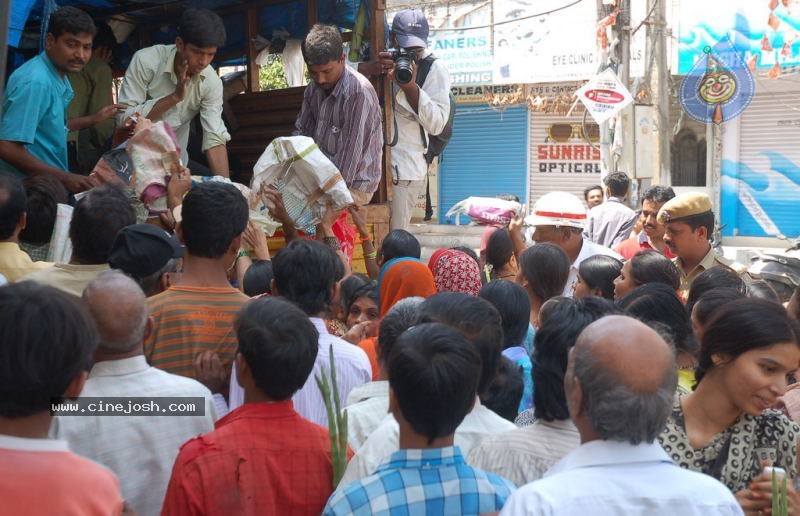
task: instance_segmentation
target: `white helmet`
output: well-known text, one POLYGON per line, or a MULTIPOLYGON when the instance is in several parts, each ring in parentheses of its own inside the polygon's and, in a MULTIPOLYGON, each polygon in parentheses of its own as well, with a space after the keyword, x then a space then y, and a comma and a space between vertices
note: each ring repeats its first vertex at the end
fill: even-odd
POLYGON ((567 192, 559 191, 544 194, 534 205, 533 212, 525 218, 525 222, 531 226, 564 226, 584 229, 587 218, 587 212, 583 202, 576 196, 567 192))

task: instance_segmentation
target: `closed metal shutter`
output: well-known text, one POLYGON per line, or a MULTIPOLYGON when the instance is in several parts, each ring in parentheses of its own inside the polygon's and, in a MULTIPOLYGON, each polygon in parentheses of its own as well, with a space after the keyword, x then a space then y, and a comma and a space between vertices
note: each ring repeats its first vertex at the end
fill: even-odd
MULTIPOLYGON (((444 216, 453 205, 470 196, 493 197, 502 194, 512 194, 518 196, 521 202, 525 202, 526 194, 528 123, 528 113, 524 106, 511 107, 500 113, 485 106, 459 106, 454 119, 452 139, 442 154, 439 166, 439 223, 455 224, 455 219, 449 220, 444 216)), ((470 223, 469 217, 461 216, 460 224, 470 223)))
MULTIPOLYGON (((583 199, 583 191, 588 186, 601 184, 600 169, 600 152, 597 142, 591 143, 582 138, 582 109, 575 109, 581 114, 568 117, 531 111, 530 116, 530 177, 529 210, 543 194, 555 191, 566 191, 583 199), (549 130, 557 140, 551 138, 549 130), (572 128, 571 134, 567 126, 572 128)), ((598 131, 597 125, 592 118, 587 116, 586 125, 595 140, 598 131)))
POLYGON ((800 235, 800 131, 800 92, 782 93, 760 91, 754 98, 751 104, 741 116, 739 161, 724 159, 722 165, 721 191, 722 223, 727 224, 726 233, 738 236, 773 236, 778 233, 793 237, 800 235))

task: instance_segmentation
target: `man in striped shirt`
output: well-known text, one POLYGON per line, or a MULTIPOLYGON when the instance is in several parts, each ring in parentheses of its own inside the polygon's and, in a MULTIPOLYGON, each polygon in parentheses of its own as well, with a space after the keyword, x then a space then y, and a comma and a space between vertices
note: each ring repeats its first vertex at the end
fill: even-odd
POLYGON ((145 343, 145 354, 150 365, 174 374, 195 378, 195 361, 201 352, 209 350, 218 354, 226 373, 230 373, 236 346, 236 339, 233 324, 236 314, 248 298, 228 283, 227 270, 237 258, 243 232, 248 220, 248 208, 244 197, 230 184, 207 182, 194 187, 183 199, 182 220, 175 231, 185 247, 183 271, 180 280, 165 291, 148 299, 149 310, 154 320, 153 331, 145 343))
POLYGON ((383 137, 380 109, 377 96, 371 83, 360 74, 349 69, 346 64, 341 35, 336 27, 318 24, 311 29, 302 46, 303 55, 313 82, 306 88, 301 110, 295 123, 295 135, 311 136, 322 151, 338 168, 357 204, 367 204, 380 184, 383 137))

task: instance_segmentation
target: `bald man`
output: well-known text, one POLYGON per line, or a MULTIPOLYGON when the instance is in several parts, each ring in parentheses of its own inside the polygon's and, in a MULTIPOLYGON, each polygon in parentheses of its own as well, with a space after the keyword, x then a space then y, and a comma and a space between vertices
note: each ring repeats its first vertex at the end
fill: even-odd
POLYGON ((171 403, 194 403, 205 414, 190 416, 135 414, 113 416, 85 415, 56 417, 50 432, 56 437, 67 440, 71 450, 106 466, 118 476, 125 501, 139 514, 159 514, 173 464, 181 445, 191 438, 213 430, 216 414, 211 392, 197 381, 165 372, 148 365, 143 354, 143 342, 153 326, 148 314, 146 298, 136 282, 118 271, 106 271, 89 283, 82 295, 98 330, 100 340, 94 355, 95 362, 80 397, 137 397, 146 402, 153 401, 164 409, 171 403), (170 400, 164 398, 182 398, 170 400))
POLYGON ((570 416, 579 431, 582 445, 563 458, 539 480, 526 485, 511 496, 501 515, 543 514, 558 515, 588 514, 597 515, 740 515, 742 511, 731 492, 721 483, 709 476, 678 468, 655 440, 664 427, 672 404, 677 382, 677 371, 673 350, 657 333, 642 323, 626 316, 607 316, 584 328, 570 354, 564 384, 570 416))

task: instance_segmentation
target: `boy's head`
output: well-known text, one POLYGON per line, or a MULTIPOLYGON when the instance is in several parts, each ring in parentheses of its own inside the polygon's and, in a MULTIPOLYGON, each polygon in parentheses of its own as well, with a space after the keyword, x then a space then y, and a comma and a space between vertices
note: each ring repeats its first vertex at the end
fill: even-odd
POLYGON ((240 192, 232 185, 218 182, 205 182, 194 187, 186 194, 182 206, 182 220, 178 227, 178 234, 185 245, 188 253, 192 256, 213 259, 221 259, 231 254, 231 260, 226 260, 228 266, 239 249, 241 236, 248 222, 249 210, 246 201, 240 192))
POLYGON ((212 62, 219 47, 224 46, 226 39, 226 31, 222 19, 215 13, 207 9, 190 8, 184 11, 179 21, 179 35, 175 41, 178 54, 175 58, 183 58, 187 65, 187 74, 191 76, 202 72, 212 62))
POLYGON ((497 372, 489 386, 483 404, 498 415, 511 422, 515 420, 519 412, 520 403, 524 390, 523 371, 521 367, 505 356, 500 356, 497 372))
POLYGON ((419 308, 424 299, 420 297, 410 297, 398 301, 386 314, 381 320, 376 345, 376 353, 378 362, 382 371, 386 369, 387 362, 392 350, 400 335, 415 324, 419 317, 419 308))
POLYGON ((91 190, 78 201, 74 209, 70 225, 69 234, 73 247, 73 257, 79 259, 82 264, 102 264, 107 263, 115 237, 122 228, 136 223, 135 212, 126 193, 120 186, 106 185, 91 190))
POLYGON ((503 349, 522 345, 526 337, 529 326, 530 316, 530 300, 524 288, 514 282, 494 280, 484 285, 478 296, 487 300, 497 309, 501 317, 504 337, 503 349))
POLYGON ((95 327, 86 309, 79 299, 58 289, 28 281, 24 281, 0 288, 0 417, 15 419, 34 415, 51 410, 51 399, 67 396, 76 397, 81 391, 90 363, 90 358, 97 341, 95 327))
POLYGON ((235 324, 238 346, 236 357, 237 381, 246 390, 251 387, 259 390, 264 396, 273 401, 279 401, 288 399, 303 386, 311 372, 317 356, 319 335, 314 325, 302 311, 286 301, 271 296, 252 300, 244 305, 235 324))
POLYGON ((69 194, 62 184, 56 179, 50 176, 34 175, 26 179, 23 183, 26 191, 27 200, 26 219, 26 225, 19 235, 20 241, 35 244, 41 244, 50 242, 56 218, 58 204, 67 204, 69 194))
POLYGON ((458 330, 467 338, 467 342, 478 352, 482 366, 479 371, 479 380, 476 393, 483 399, 483 394, 494 377, 502 349, 503 337, 501 318, 494 306, 484 299, 461 293, 443 292, 430 297, 422 303, 419 310, 420 316, 419 323, 437 322, 446 324, 458 330))
POLYGON ((314 240, 295 240, 279 251, 273 260, 273 295, 281 296, 295 304, 309 316, 316 316, 326 311, 334 296, 341 273, 341 262, 336 254, 327 246, 314 240))
POLYGON ((392 350, 389 361, 390 410, 403 429, 404 420, 416 434, 427 437, 429 445, 436 439, 452 435, 474 405, 478 378, 480 374, 480 356, 460 332, 444 324, 429 323, 416 326, 403 333, 392 350))
POLYGON ((410 232, 400 229, 396 229, 389 232, 382 242, 380 252, 380 260, 382 265, 395 258, 410 257, 419 259, 421 255, 421 248, 418 240, 410 232))

